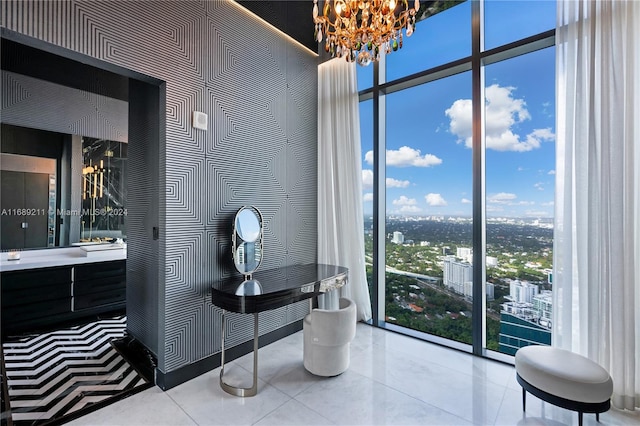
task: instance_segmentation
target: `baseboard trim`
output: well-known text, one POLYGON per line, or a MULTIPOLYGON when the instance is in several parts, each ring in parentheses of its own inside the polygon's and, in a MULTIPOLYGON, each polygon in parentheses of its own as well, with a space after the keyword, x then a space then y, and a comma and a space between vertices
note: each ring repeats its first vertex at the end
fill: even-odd
MULTIPOLYGON (((219 352, 208 357, 170 372, 164 373, 156 368, 155 373, 155 381, 156 385, 165 391, 183 383, 218 367, 221 365, 221 355, 219 352)), ((259 337, 259 347, 263 347, 296 332, 302 330, 303 321, 299 320, 259 337)), ((228 362, 250 353, 253 349, 253 339, 239 345, 229 348, 225 352, 225 357, 228 362)))

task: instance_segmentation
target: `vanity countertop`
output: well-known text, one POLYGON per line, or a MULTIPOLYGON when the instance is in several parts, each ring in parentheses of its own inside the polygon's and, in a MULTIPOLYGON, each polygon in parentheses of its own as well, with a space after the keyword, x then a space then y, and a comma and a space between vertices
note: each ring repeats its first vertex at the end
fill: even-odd
POLYGON ((56 248, 37 250, 26 250, 20 251, 20 260, 8 260, 8 252, 0 253, 0 272, 5 272, 61 266, 120 260, 125 260, 127 256, 126 243, 122 248, 105 250, 93 251, 87 256, 87 252, 80 247, 56 248))

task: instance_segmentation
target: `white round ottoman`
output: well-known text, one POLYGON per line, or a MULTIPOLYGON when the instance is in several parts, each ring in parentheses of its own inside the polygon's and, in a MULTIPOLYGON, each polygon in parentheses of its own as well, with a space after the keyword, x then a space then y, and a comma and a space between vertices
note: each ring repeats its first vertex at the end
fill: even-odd
POLYGON ((526 391, 547 402, 579 413, 579 425, 582 425, 583 413, 596 413, 596 420, 599 421, 599 413, 607 411, 610 407, 610 399, 613 389, 613 383, 611 377, 605 369, 590 359, 569 351, 547 346, 534 345, 521 348, 515 354, 515 365, 518 383, 523 387, 523 412, 526 407, 526 391))

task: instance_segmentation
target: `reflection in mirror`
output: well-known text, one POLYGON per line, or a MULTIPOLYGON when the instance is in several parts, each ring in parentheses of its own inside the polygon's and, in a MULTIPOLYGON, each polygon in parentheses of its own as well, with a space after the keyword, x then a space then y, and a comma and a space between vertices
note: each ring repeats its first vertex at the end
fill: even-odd
POLYGON ((244 274, 249 274, 257 269, 260 259, 260 252, 256 253, 256 242, 241 242, 236 248, 234 255, 234 260, 237 270, 244 274))
POLYGON ((252 279, 250 280, 246 280, 241 283, 236 290, 235 295, 242 296, 253 296, 262 294, 262 288, 260 282, 257 280, 252 279))
POLYGON ((126 239, 125 219, 126 213, 126 168, 127 144, 114 141, 84 137, 82 143, 83 164, 82 173, 82 209, 80 242, 112 242, 117 239, 126 239))
POLYGON ((246 280, 250 280, 251 275, 260 265, 262 258, 262 216, 259 210, 252 206, 243 206, 236 214, 233 225, 232 244, 232 252, 235 268, 244 275, 246 280))
POLYGON ((237 232, 241 239, 247 242, 255 242, 260 233, 260 222, 255 212, 247 208, 243 208, 237 213, 235 221, 236 232, 237 232))
POLYGON ((11 125, 2 122, 0 152, 0 176, 1 250, 46 248, 106 242, 115 242, 118 238, 126 240, 126 170, 127 144, 119 142, 11 125))
POLYGON ((105 70, 98 62, 82 60, 56 54, 43 45, 35 47, 28 41, 24 44, 14 38, 15 33, 2 31, 2 58, 0 62, 2 110, 1 118, 0 171, 3 184, 0 192, 1 207, 13 215, 1 216, 2 250, 66 247, 93 241, 93 243, 111 241, 116 234, 125 237, 122 201, 117 199, 125 196, 117 187, 124 187, 124 161, 129 130, 129 97, 130 79, 123 74, 105 70), (126 144, 118 148, 109 143, 100 150, 87 153, 85 148, 98 140, 116 140, 126 144), (83 199, 83 186, 91 180, 92 192, 83 199), (44 159, 55 165, 44 168, 44 159), (18 155, 30 160, 14 161, 18 155))

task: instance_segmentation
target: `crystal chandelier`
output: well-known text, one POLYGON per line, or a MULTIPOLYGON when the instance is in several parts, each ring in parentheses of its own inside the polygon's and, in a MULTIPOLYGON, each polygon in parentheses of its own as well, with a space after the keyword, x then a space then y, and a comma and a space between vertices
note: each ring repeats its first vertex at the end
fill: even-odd
POLYGON ((369 65, 373 61, 379 61, 380 55, 395 51, 402 47, 403 41, 402 29, 406 28, 406 36, 410 37, 415 28, 416 14, 420 6, 419 0, 415 0, 414 8, 409 8, 408 0, 325 0, 322 15, 318 11, 318 0, 314 0, 313 15, 315 26, 315 38, 320 44, 325 38, 325 51, 330 53, 332 57, 345 57, 347 61, 354 61, 363 66, 369 65))

